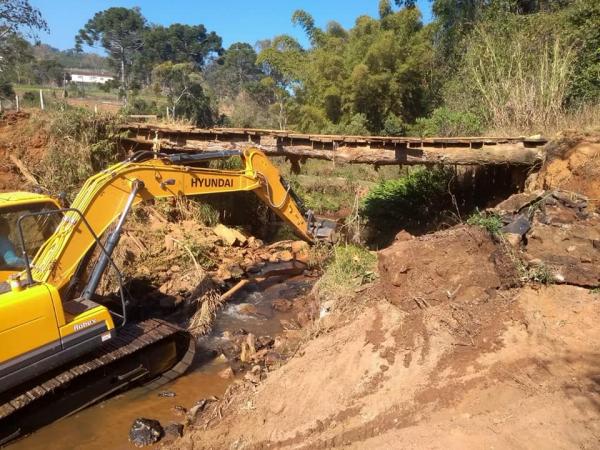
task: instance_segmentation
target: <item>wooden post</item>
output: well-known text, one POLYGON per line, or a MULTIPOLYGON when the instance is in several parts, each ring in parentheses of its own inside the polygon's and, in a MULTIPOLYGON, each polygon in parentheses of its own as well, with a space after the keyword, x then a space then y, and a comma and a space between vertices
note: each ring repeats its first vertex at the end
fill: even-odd
POLYGON ((98 112, 97 104, 95 104, 94 107, 94 113, 97 114, 98 112))
POLYGON ((41 88, 39 91, 40 101, 40 107, 42 111, 45 109, 44 100, 43 92, 41 88))
POLYGON ((166 118, 168 122, 169 119, 169 108, 170 107, 166 106, 166 118))
POLYGON ((20 109, 19 101, 19 97, 17 94, 15 97, 16 105, 16 109, 18 113, 20 109))

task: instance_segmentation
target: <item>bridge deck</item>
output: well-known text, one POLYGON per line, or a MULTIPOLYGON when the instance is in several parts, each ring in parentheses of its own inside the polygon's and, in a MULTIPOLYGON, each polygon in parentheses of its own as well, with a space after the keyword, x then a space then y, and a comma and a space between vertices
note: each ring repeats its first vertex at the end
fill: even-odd
POLYGON ((240 149, 253 145, 271 155, 287 157, 294 161, 311 158, 380 165, 391 164, 502 164, 533 165, 541 158, 542 152, 541 148, 547 143, 546 139, 539 137, 481 137, 425 138, 299 134, 294 132, 271 130, 227 128, 204 129, 181 126, 162 126, 143 123, 134 123, 121 127, 128 133, 124 141, 134 148, 141 149, 159 148, 165 151, 192 151, 222 149, 240 149))

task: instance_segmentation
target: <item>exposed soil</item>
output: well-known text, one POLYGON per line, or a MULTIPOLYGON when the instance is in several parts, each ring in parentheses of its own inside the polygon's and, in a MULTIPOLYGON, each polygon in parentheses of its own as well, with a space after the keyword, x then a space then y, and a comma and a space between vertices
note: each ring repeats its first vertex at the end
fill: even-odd
POLYGON ((47 136, 43 129, 35 128, 29 121, 31 115, 26 112, 5 112, 0 119, 0 156, 1 160, 0 167, 0 191, 29 190, 33 187, 19 170, 15 163, 14 157, 22 162, 25 167, 36 167, 42 160, 46 150, 47 136))
POLYGON ((519 194, 496 208, 505 223, 505 233, 495 238, 480 228, 463 226, 416 238, 401 232, 391 246, 379 253, 379 282, 357 296, 352 314, 327 315, 309 326, 311 336, 282 368, 270 373, 259 385, 237 382, 171 448, 235 448, 441 448, 597 448, 600 437, 600 329, 599 217, 594 199, 561 189, 577 185, 589 196, 594 195, 600 171, 593 170, 597 155, 577 144, 567 157, 549 158, 537 181, 547 190, 519 194), (555 178, 552 166, 570 159, 567 178, 555 178))
POLYGON ((600 205, 600 183, 598 177, 600 170, 600 136, 596 135, 585 136, 569 134, 560 139, 550 142, 547 146, 547 161, 537 177, 536 176, 531 184, 531 189, 552 189, 559 188, 584 195, 597 205, 600 205))

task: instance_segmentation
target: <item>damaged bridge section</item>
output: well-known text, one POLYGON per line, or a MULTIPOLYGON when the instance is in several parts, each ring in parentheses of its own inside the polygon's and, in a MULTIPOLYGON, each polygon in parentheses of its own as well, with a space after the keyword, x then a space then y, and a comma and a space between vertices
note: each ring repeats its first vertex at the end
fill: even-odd
POLYGON ((302 134, 286 131, 223 128, 203 129, 186 126, 166 126, 141 123, 135 123, 122 126, 125 136, 122 141, 131 150, 150 149, 168 152, 193 151, 209 151, 219 149, 241 150, 249 146, 256 146, 270 156, 285 156, 296 166, 310 158, 356 164, 389 165, 511 165, 534 166, 542 159, 542 147, 547 143, 546 139, 539 137, 526 138, 522 137, 499 138, 495 137, 430 138, 324 135, 302 134))

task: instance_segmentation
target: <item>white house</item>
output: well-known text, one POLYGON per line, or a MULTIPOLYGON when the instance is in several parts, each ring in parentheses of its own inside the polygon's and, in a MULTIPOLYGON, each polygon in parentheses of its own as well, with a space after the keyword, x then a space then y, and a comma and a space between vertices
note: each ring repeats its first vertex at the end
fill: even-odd
POLYGON ((99 71, 84 69, 66 69, 66 72, 71 76, 71 82, 86 83, 98 83, 102 84, 106 82, 115 78, 114 74, 104 71, 99 71))

